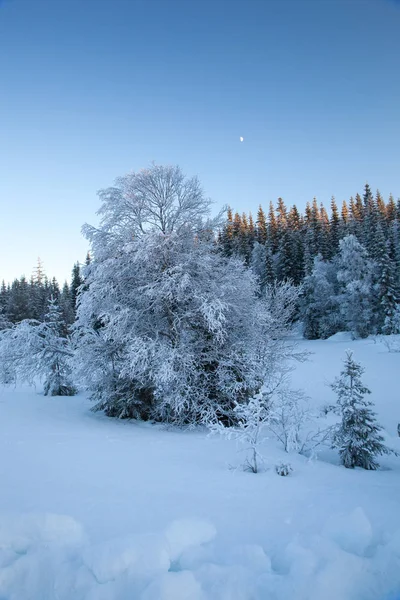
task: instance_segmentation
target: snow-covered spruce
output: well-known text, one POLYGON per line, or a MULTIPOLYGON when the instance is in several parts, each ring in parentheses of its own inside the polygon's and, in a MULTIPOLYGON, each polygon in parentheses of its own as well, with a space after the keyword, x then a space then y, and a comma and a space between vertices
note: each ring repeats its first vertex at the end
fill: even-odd
POLYGON ((366 249, 358 241, 354 235, 350 235, 339 241, 340 250, 336 258, 337 264, 337 279, 339 283, 339 302, 341 315, 348 331, 353 332, 356 337, 366 338, 372 330, 373 315, 372 310, 372 303, 373 263, 368 256, 366 249))
POLYGON ((32 384, 38 379, 43 379, 44 394, 54 396, 70 396, 77 392, 72 382, 70 360, 73 354, 71 344, 67 334, 67 326, 61 315, 61 311, 56 301, 52 297, 48 303, 48 309, 43 323, 32 319, 24 320, 10 328, 0 332, 0 363, 2 367, 2 383, 12 383, 15 379, 32 384))
POLYGON ((314 260, 313 269, 310 275, 306 276, 303 283, 303 291, 301 305, 301 319, 303 323, 304 335, 307 339, 324 339, 329 337, 344 328, 343 319, 339 311, 338 284, 336 277, 337 274, 335 266, 331 261, 323 260, 322 256, 318 255, 314 260))
POLYGON ((114 187, 101 192, 100 224, 98 228, 84 226, 84 232, 91 243, 93 259, 85 279, 86 291, 81 294, 75 329, 77 371, 96 401, 95 408, 117 417, 136 417, 188 424, 216 419, 228 423, 235 417, 233 410, 237 403, 247 402, 259 390, 268 376, 289 351, 282 343, 276 320, 269 311, 267 303, 259 297, 256 277, 239 259, 222 256, 215 244, 215 233, 220 221, 208 219, 210 206, 196 178, 187 179, 178 167, 153 166, 149 169, 120 178, 114 187))
POLYGON ((389 454, 394 452, 384 444, 384 439, 381 434, 382 428, 376 421, 375 414, 371 408, 373 403, 365 399, 366 395, 371 393, 369 389, 362 384, 361 377, 364 371, 361 365, 355 362, 351 351, 347 351, 343 369, 340 376, 331 386, 337 395, 337 410, 341 417, 341 422, 336 431, 333 438, 333 447, 338 449, 342 464, 347 468, 361 467, 368 470, 375 470, 380 466, 376 460, 377 455, 389 454))

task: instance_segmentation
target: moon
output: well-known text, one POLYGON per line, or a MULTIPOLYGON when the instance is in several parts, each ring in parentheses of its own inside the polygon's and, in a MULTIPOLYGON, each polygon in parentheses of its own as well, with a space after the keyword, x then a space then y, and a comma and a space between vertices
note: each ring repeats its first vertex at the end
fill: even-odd
POLYGON ((241 135, 239 139, 240 139, 240 142, 243 142, 244 140, 244 139, 241 135))

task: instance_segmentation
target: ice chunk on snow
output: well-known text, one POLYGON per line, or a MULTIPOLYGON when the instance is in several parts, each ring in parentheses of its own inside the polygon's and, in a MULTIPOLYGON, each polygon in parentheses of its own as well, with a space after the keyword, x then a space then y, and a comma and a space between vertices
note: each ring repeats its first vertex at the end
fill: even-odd
POLYGON ((141 600, 206 600, 199 584, 192 573, 187 571, 180 572, 170 572, 165 574, 152 583, 141 595, 141 600))
POLYGON ((28 514, 16 516, 12 515, 1 516, 0 521, 0 548, 8 548, 20 554, 25 553, 31 546, 39 544, 51 544, 74 545, 84 542, 84 536, 82 526, 70 516, 49 514, 28 514))
POLYGON ((124 538, 119 538, 90 547, 84 554, 84 562, 94 575, 99 583, 103 583, 115 579, 125 572, 138 575, 144 578, 153 577, 168 570, 170 566, 170 560, 164 538, 162 536, 149 534, 124 538))
POLYGON ((266 573, 271 571, 271 560, 266 554, 261 546, 246 544, 248 545, 236 546, 230 551, 228 551, 227 556, 229 564, 241 564, 255 573, 266 573))
POLYGON ((318 564, 318 558, 316 554, 313 550, 304 547, 297 541, 292 541, 287 546, 285 554, 285 563, 290 562, 290 573, 292 577, 297 577, 301 576, 303 578, 310 576, 315 572, 318 564))
POLYGON ((173 522, 164 533, 167 540, 169 549, 169 555, 172 561, 177 560, 184 550, 194 546, 199 546, 210 541, 215 537, 216 533, 215 527, 207 521, 198 519, 182 519, 173 522))
POLYGON ((340 548, 354 554, 362 556, 372 541, 372 527, 362 508, 358 507, 353 512, 348 515, 336 515, 331 517, 326 524, 323 530, 324 535, 338 544, 340 548))

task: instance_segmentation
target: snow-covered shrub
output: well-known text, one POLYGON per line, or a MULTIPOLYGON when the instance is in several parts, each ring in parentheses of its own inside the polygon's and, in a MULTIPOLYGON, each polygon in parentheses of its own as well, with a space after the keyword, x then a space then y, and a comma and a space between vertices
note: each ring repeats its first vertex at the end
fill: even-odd
POLYGON ((228 439, 233 439, 243 446, 246 453, 246 457, 243 464, 243 468, 254 473, 259 473, 260 462, 264 462, 264 458, 260 452, 259 447, 266 438, 263 434, 270 419, 270 408, 269 396, 259 393, 254 396, 246 403, 237 403, 233 410, 235 417, 236 424, 228 427, 218 421, 209 423, 210 432, 222 434, 228 439))
POLYGON ((62 318, 60 308, 52 297, 49 302, 48 311, 43 322, 27 319, 0 333, 0 363, 2 367, 2 383, 13 383, 17 378, 32 385, 36 378, 42 379, 44 383, 44 395, 53 395, 70 396, 77 392, 72 382, 70 360, 74 353, 69 338, 65 336, 66 325, 62 318))
POLYGON ((385 319, 383 330, 383 335, 378 336, 378 340, 379 338, 387 348, 389 352, 395 353, 400 352, 400 305, 397 305, 392 316, 390 318, 388 315, 385 319))
POLYGON ((376 470, 379 466, 376 460, 377 455, 389 454, 394 452, 384 444, 384 439, 381 434, 382 428, 376 421, 376 413, 371 409, 373 403, 365 399, 365 395, 371 393, 369 389, 362 384, 361 377, 364 371, 360 364, 355 362, 351 351, 347 351, 343 369, 340 375, 331 386, 337 395, 337 410, 341 417, 341 421, 333 437, 333 447, 338 449, 342 464, 347 468, 361 467, 368 470, 376 470))
POLYGON ((305 425, 310 418, 310 410, 304 393, 300 390, 292 390, 286 385, 282 385, 277 391, 271 402, 270 420, 268 425, 270 430, 282 444, 285 452, 295 451, 299 451, 302 443, 302 432, 305 425))
POLYGON ((390 353, 396 353, 400 352, 400 335, 396 334, 398 335, 382 335, 378 336, 378 340, 379 338, 390 353))
MULTIPOLYGON (((85 278, 85 291, 81 294, 75 329, 77 372, 97 402, 95 409, 103 409, 109 416, 152 418, 163 421, 185 424, 216 420, 231 423, 235 405, 244 403, 259 391, 275 364, 283 361, 282 352, 291 353, 282 342, 281 322, 271 313, 267 299, 259 297, 256 277, 240 260, 223 256, 216 248, 214 233, 219 222, 207 220, 210 205, 196 179, 186 179, 178 167, 155 167, 120 178, 116 187, 101 192, 101 221, 98 229, 86 225, 84 231, 91 243, 93 259, 85 278)), ((285 295, 287 303, 295 296, 292 286, 275 290, 275 304, 285 295)))
POLYGON ((272 429, 287 449, 292 448, 298 441, 296 432, 305 419, 306 411, 300 405, 304 398, 301 392, 288 389, 287 377, 293 366, 290 361, 296 360, 303 361, 307 356, 306 352, 297 350, 296 346, 288 340, 291 329, 292 318, 297 306, 300 289, 287 282, 267 286, 263 300, 267 316, 264 330, 267 342, 263 348, 262 361, 262 390, 245 402, 237 403, 234 409, 234 425, 226 427, 221 423, 208 419, 207 424, 211 431, 220 433, 229 438, 235 439, 244 445, 248 453, 243 467, 257 474, 260 461, 265 460, 258 449, 264 440, 267 429, 272 429), (301 423, 297 423, 303 410, 304 414, 301 423))
POLYGON ((282 476, 286 476, 290 475, 291 472, 293 472, 293 467, 288 463, 281 462, 275 466, 275 470, 278 475, 282 476))

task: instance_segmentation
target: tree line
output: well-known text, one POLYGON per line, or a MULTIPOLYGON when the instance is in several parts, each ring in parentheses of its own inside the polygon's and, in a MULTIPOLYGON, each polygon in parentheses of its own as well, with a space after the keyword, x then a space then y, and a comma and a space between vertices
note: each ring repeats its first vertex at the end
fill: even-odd
POLYGON ((400 198, 396 203, 392 195, 385 201, 378 190, 374 196, 367 183, 363 195, 358 194, 348 202, 343 201, 340 211, 334 197, 331 201, 330 213, 315 199, 307 205, 303 215, 294 204, 289 210, 280 197, 275 208, 271 202, 267 214, 260 205, 255 221, 251 214, 228 211, 227 220, 218 235, 218 243, 225 256, 239 255, 258 277, 260 292, 271 282, 288 280, 303 287, 297 317, 304 324, 304 336, 311 339, 328 337, 340 330, 352 331, 356 336, 364 337, 372 333, 392 334, 399 330, 400 322, 398 311, 400 295, 400 198))
MULTIPOLYGON (((39 258, 37 264, 29 281, 24 275, 7 284, 3 279, 0 288, 0 329, 2 323, 16 324, 26 319, 33 319, 43 322, 48 309, 50 299, 53 299, 60 309, 61 317, 67 326, 72 324, 75 319, 77 298, 79 289, 83 282, 82 267, 78 261, 73 265, 70 284, 66 280, 61 288, 56 278, 49 279, 44 270, 42 262, 39 258)), ((90 264, 90 257, 89 252, 86 257, 85 264, 90 264)))

